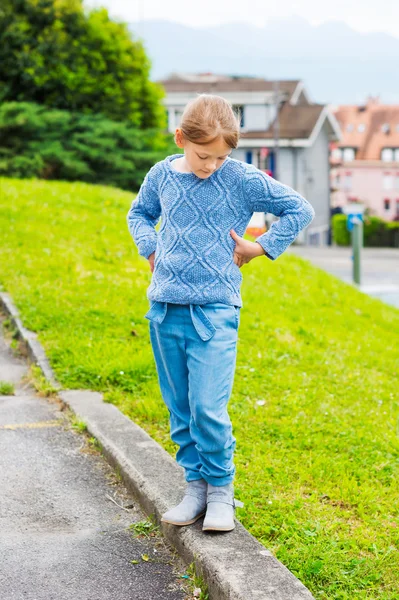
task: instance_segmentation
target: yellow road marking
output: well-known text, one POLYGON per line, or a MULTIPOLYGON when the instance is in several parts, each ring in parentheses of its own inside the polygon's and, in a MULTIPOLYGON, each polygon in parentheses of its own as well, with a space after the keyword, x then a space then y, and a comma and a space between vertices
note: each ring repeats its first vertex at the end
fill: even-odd
POLYGON ((51 421, 46 421, 30 423, 18 424, 14 424, 0 425, 0 429, 9 429, 13 430, 21 428, 38 428, 53 427, 58 426, 62 423, 61 422, 60 420, 55 421, 55 420, 51 421))

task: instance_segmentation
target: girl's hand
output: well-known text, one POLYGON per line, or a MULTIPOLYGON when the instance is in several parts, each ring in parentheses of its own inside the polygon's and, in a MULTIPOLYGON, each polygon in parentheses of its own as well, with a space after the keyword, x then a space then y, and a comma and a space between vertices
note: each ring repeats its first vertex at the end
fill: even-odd
POLYGON ((241 268, 242 265, 248 263, 254 258, 265 254, 263 247, 257 242, 253 242, 246 240, 242 238, 232 229, 230 232, 231 237, 236 241, 236 245, 234 251, 234 262, 241 268))
POLYGON ((148 256, 148 260, 150 264, 151 272, 155 271, 154 270, 155 250, 153 253, 148 256))

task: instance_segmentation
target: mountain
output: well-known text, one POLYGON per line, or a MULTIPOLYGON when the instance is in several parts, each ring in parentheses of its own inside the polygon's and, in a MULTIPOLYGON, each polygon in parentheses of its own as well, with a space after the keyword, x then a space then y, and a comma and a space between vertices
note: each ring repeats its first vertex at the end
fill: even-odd
POLYGON ((142 39, 152 62, 151 78, 155 80, 166 77, 172 72, 211 72, 228 74, 261 76, 270 79, 303 79, 311 97, 316 102, 337 104, 362 103, 368 95, 379 96, 383 103, 399 103, 399 38, 383 33, 359 33, 342 21, 328 21, 317 26, 312 25, 299 15, 288 18, 272 19, 262 28, 246 23, 230 23, 209 27, 195 28, 164 20, 148 20, 130 24, 130 29, 133 35, 142 39))

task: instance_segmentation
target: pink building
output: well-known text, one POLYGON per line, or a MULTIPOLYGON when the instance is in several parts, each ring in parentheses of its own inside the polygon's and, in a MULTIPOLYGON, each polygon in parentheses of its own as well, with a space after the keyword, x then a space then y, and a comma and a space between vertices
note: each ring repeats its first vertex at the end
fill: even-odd
POLYGON ((330 162, 331 166, 331 202, 333 207, 343 206, 349 202, 358 201, 364 204, 369 209, 369 213, 390 221, 399 219, 399 105, 383 105, 375 98, 369 98, 364 106, 341 106, 333 110, 341 129, 342 136, 339 142, 331 144, 330 162))

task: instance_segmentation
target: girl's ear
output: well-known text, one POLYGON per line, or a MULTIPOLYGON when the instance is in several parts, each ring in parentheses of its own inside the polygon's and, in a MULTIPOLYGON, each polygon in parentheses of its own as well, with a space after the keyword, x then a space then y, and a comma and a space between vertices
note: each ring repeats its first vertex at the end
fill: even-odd
POLYGON ((180 148, 183 148, 184 146, 184 141, 182 131, 180 128, 176 128, 174 137, 176 145, 180 148))

